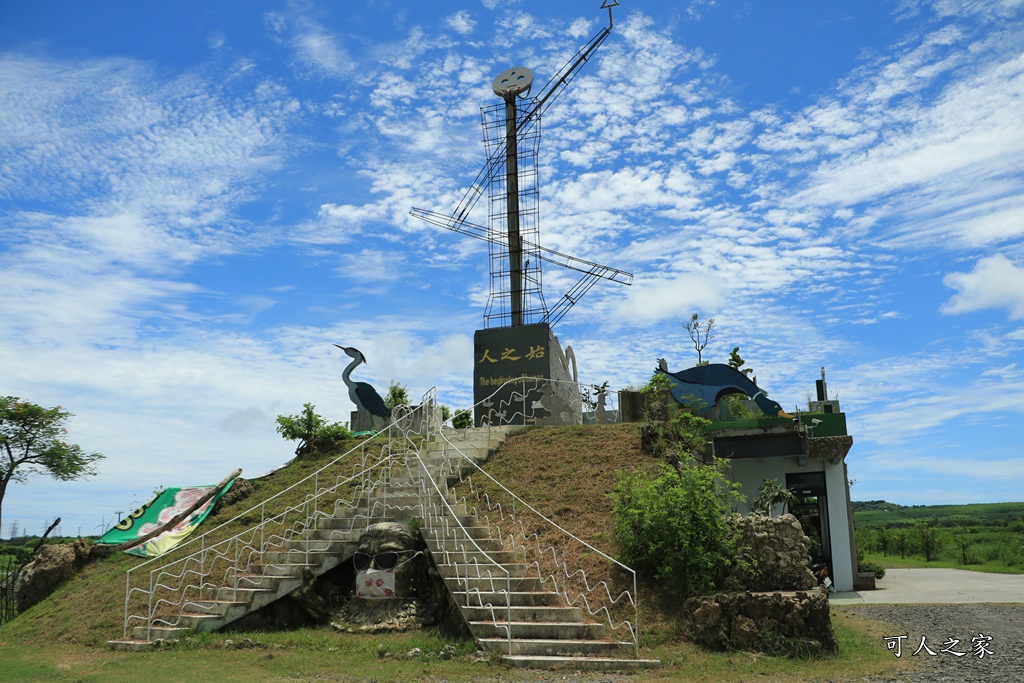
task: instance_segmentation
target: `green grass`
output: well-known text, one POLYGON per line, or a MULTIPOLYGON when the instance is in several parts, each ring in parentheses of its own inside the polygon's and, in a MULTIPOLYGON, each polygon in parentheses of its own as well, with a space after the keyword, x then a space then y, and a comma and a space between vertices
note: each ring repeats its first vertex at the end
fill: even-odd
MULTIPOLYGON (((340 634, 326 627, 268 634, 202 634, 167 648, 141 653, 116 652, 100 647, 53 644, 30 646, 0 640, 0 680, 16 681, 133 683, 144 678, 149 683, 178 682, 184 674, 194 681, 216 680, 220 683, 252 683, 256 681, 369 681, 472 680, 523 681, 537 678, 532 672, 513 670, 488 662, 475 662, 471 660, 472 642, 451 642, 428 631, 386 635, 340 634), (457 647, 456 657, 446 662, 437 655, 449 642, 457 647), (224 646, 228 638, 239 644, 249 637, 257 646, 237 650, 224 646), (415 647, 423 653, 410 659, 405 655, 415 647)), ((660 658, 663 666, 636 675, 637 682, 690 680, 733 682, 763 680, 793 683, 816 680, 854 680, 867 676, 895 675, 907 668, 908 660, 896 660, 883 646, 881 625, 859 617, 854 608, 833 609, 833 622, 840 648, 837 656, 811 660, 788 659, 749 653, 712 653, 672 638, 642 651, 643 656, 660 658)))
POLYGON ((471 662, 472 643, 454 643, 458 651, 451 661, 442 660, 438 655, 448 641, 426 632, 376 636, 368 635, 338 634, 329 629, 302 629, 295 631, 271 634, 204 634, 163 649, 137 653, 116 652, 103 648, 61 645, 29 648, 0 643, 0 680, 35 681, 68 681, 130 683, 142 680, 152 683, 181 681, 184 675, 195 681, 217 681, 221 683, 252 683, 256 681, 360 681, 374 679, 384 681, 408 681, 437 679, 468 680, 489 670, 488 664, 471 662), (257 645, 249 648, 227 648, 224 642, 230 639, 239 644, 246 637, 257 645), (420 648, 424 654, 411 658, 405 656, 414 648, 420 648))
POLYGON ((910 556, 902 558, 897 554, 890 553, 887 557, 881 553, 869 552, 862 555, 860 559, 878 563, 887 568, 951 568, 990 573, 1013 574, 1024 574, 1024 568, 1017 566, 1008 566, 1000 560, 995 560, 965 564, 961 564, 957 561, 945 558, 927 562, 920 556, 910 556))
MULTIPOLYGON (((105 641, 121 637, 125 572, 142 560, 123 554, 94 562, 41 603, 0 628, 0 680, 35 681, 178 681, 184 676, 196 681, 215 680, 219 683, 277 681, 536 680, 536 674, 471 661, 472 642, 457 643, 459 655, 449 662, 435 656, 448 641, 430 632, 379 635, 343 634, 326 627, 267 634, 201 634, 166 649, 140 653, 113 652, 105 647, 105 641), (237 642, 248 637, 260 645, 250 649, 226 649, 223 642, 229 638, 237 642), (407 659, 405 653, 416 647, 434 655, 407 659), (378 657, 380 645, 392 656, 378 657)), ((616 471, 640 467, 656 469, 660 463, 641 454, 635 425, 597 425, 588 427, 538 428, 512 438, 487 466, 490 472, 557 522, 612 555, 617 551, 611 530, 609 494, 616 481, 616 471)), ((663 667, 637 675, 636 681, 700 680, 705 682, 763 680, 790 682, 817 680, 851 680, 870 675, 894 675, 907 666, 884 649, 881 624, 861 619, 853 608, 833 608, 833 622, 841 649, 836 656, 806 661, 748 653, 716 653, 703 651, 679 637, 678 604, 665 598, 651 584, 642 584, 640 593, 641 657, 661 659, 663 667)), ((213 528, 320 467, 328 458, 297 462, 266 479, 250 499, 217 512, 204 526, 213 528)), ((225 537, 239 529, 237 524, 217 533, 225 537)), ((302 492, 289 495, 301 501, 302 492)), ((591 555, 584 562, 599 562, 591 555)))

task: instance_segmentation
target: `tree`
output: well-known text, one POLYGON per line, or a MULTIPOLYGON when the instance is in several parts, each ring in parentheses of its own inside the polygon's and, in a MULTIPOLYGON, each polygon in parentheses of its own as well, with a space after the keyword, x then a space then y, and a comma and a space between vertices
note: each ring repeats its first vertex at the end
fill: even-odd
POLYGON ((384 400, 385 405, 392 410, 399 405, 409 405, 410 402, 406 386, 391 380, 387 394, 384 400))
POLYGON ((706 363, 702 360, 702 352, 714 335, 712 331, 715 325, 715 318, 710 318, 702 324, 699 319, 699 315, 695 312, 685 326, 698 354, 698 365, 702 365, 706 363))
POLYGON ((8 484, 12 482, 24 483, 30 474, 46 474, 56 479, 66 481, 78 479, 96 474, 95 464, 105 457, 98 453, 86 453, 76 444, 69 444, 63 440, 67 432, 64 423, 74 415, 58 406, 47 408, 10 396, 0 397, 0 514, 8 484))
POLYGON ((321 416, 315 413, 315 406, 310 403, 305 403, 301 414, 293 416, 278 416, 276 420, 278 425, 277 432, 287 440, 300 440, 295 456, 300 456, 328 450, 341 441, 352 438, 352 434, 347 425, 340 423, 329 423, 321 416))
POLYGON ((789 489, 781 485, 774 479, 765 479, 758 489, 755 497, 750 505, 751 511, 770 517, 773 509, 778 505, 783 505, 783 515, 787 508, 791 508, 798 503, 796 495, 789 489))
POLYGON ((728 361, 728 365, 739 371, 745 375, 749 375, 753 372, 753 368, 742 368, 746 361, 739 355, 739 345, 733 348, 728 361))
POLYGON ((925 522, 918 522, 913 529, 913 537, 918 549, 924 555, 926 562, 930 562, 937 558, 939 551, 943 544, 943 540, 938 529, 925 522))
POLYGON ((880 527, 877 532, 876 541, 877 548, 883 553, 883 556, 887 556, 892 544, 892 537, 887 527, 880 527))
POLYGON ((455 411, 452 421, 453 428, 462 429, 472 427, 473 423, 473 413, 472 409, 462 409, 455 411))
POLYGON ((893 535, 892 540, 895 552, 899 552, 901 559, 905 558, 908 553, 910 544, 910 540, 905 529, 899 529, 893 535))
POLYGON ((871 527, 856 530, 856 545, 858 557, 862 558, 875 547, 877 536, 876 532, 871 527))
POLYGON ((952 533, 952 540, 954 547, 960 554, 960 563, 965 566, 971 562, 971 557, 970 549, 976 540, 971 529, 963 526, 957 526, 952 533))

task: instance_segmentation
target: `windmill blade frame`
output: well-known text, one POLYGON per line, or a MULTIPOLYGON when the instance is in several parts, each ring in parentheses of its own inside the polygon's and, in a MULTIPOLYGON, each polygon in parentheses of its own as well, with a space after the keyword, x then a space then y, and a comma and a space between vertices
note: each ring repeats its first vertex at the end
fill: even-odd
MULTIPOLYGON (((596 273, 599 279, 607 279, 622 284, 631 285, 634 277, 632 273, 562 253, 523 239, 523 247, 537 250, 539 258, 548 263, 587 274, 596 273)), ((487 227, 467 221, 453 221, 451 217, 437 212, 413 208, 411 214, 423 221, 483 241, 507 246, 507 239, 500 233, 495 233, 493 237, 487 227)))

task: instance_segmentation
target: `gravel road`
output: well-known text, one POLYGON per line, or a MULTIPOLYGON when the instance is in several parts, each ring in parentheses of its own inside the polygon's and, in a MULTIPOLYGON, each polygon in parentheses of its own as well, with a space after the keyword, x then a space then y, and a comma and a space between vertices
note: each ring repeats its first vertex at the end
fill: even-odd
POLYGON ((1024 683, 1024 605, 971 603, 951 605, 861 605, 838 608, 866 618, 894 625, 887 637, 908 636, 900 642, 902 658, 909 658, 921 666, 896 678, 884 677, 870 677, 862 679, 862 683, 941 683, 1024 683), (917 656, 913 654, 921 644, 925 637, 925 646, 935 652, 933 657, 922 648, 917 656), (953 655, 943 649, 965 653, 962 657, 953 655), (976 650, 981 643, 989 653, 976 650), (991 637, 991 641, 980 640, 981 636, 991 637), (960 641, 953 647, 950 638, 960 641))

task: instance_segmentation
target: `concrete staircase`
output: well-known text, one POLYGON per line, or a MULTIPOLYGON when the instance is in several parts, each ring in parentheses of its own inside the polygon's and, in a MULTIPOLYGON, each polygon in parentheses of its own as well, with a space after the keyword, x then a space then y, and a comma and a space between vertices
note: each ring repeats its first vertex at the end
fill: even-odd
POLYGON ((604 625, 585 618, 580 607, 564 606, 562 596, 541 580, 535 566, 508 549, 475 514, 469 514, 463 502, 456 505, 449 486, 457 477, 451 466, 468 458, 480 466, 487 460, 491 446, 471 431, 458 438, 427 444, 424 459, 435 481, 444 477, 442 514, 425 514, 426 523, 421 529, 436 565, 475 640, 488 650, 500 653, 504 662, 517 667, 542 668, 565 668, 577 670, 633 670, 658 666, 659 661, 638 659, 635 642, 622 642, 612 638, 604 625), (453 444, 459 451, 457 459, 449 452, 453 444), (448 467, 434 476, 434 467, 448 467))
POLYGON ((270 552, 264 552, 259 566, 244 573, 234 573, 226 587, 202 587, 201 598, 186 600, 177 616, 132 627, 129 639, 108 642, 113 649, 142 650, 165 640, 176 640, 191 631, 214 631, 282 597, 351 558, 364 526, 379 521, 419 519, 423 536, 442 576, 475 640, 513 666, 541 668, 560 667, 575 669, 624 670, 656 666, 657 661, 636 659, 636 644, 609 638, 604 625, 585 619, 580 607, 564 607, 561 596, 544 585, 533 565, 528 565, 510 551, 456 497, 448 486, 471 461, 481 465, 515 428, 503 427, 454 432, 423 444, 419 460, 413 454, 390 474, 385 485, 360 498, 352 505, 336 506, 333 515, 321 517, 315 525, 270 552))

